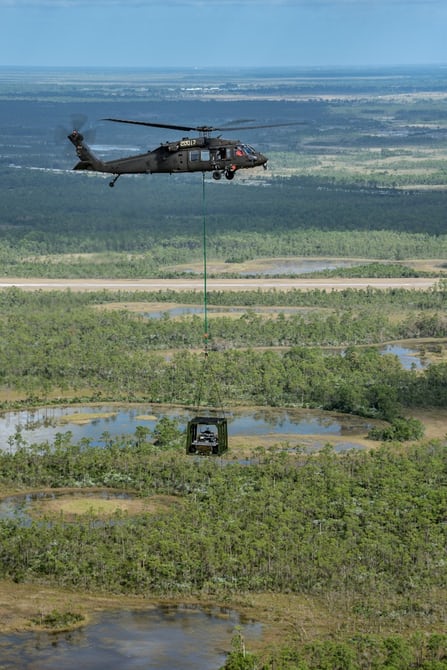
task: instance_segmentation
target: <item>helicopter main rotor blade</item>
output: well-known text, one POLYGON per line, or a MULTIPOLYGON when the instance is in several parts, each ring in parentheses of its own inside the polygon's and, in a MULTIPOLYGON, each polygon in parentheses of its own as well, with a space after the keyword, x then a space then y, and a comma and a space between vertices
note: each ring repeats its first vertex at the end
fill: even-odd
POLYGON ((300 122, 302 121, 283 123, 252 125, 230 126, 217 127, 209 126, 187 126, 167 124, 130 120, 111 118, 105 118, 101 120, 127 124, 170 129, 189 132, 190 131, 202 132, 202 133, 207 134, 216 131, 222 131, 245 130, 263 128, 285 127, 286 126, 302 125, 307 122, 300 122))
POLYGON ((105 118, 101 120, 134 125, 138 125, 152 127, 171 129, 175 130, 188 131, 198 130, 198 128, 196 127, 183 126, 179 125, 164 124, 152 122, 147 122, 131 120, 120 119, 112 118, 105 118))
POLYGON ((305 125, 307 122, 298 121, 296 122, 278 123, 270 124, 266 124, 238 126, 234 126, 216 127, 211 130, 218 131, 223 131, 230 130, 228 131, 241 130, 245 130, 263 128, 270 128, 290 126, 301 125, 305 125))

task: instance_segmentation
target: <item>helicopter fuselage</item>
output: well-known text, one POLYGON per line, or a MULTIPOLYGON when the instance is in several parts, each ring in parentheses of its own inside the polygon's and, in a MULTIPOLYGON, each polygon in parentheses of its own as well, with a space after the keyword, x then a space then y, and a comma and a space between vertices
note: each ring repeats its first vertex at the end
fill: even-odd
POLYGON ((236 140, 232 140, 203 136, 191 138, 185 137, 177 141, 164 143, 155 149, 143 154, 119 158, 109 161, 103 161, 96 157, 88 146, 84 143, 82 134, 75 130, 68 137, 76 149, 77 154, 80 160, 72 169, 77 170, 96 171, 115 175, 115 179, 109 185, 113 185, 120 175, 127 174, 177 173, 190 172, 212 172, 215 179, 220 179, 223 175, 228 179, 232 179, 237 170, 252 168, 259 166, 266 166, 267 158, 262 154, 249 145, 236 140))

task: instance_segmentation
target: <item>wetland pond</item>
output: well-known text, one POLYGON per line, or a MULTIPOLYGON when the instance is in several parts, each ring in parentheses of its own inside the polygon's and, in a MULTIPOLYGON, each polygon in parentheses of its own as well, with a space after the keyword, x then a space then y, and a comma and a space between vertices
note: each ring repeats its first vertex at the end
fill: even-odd
POLYGON ((103 612, 91 624, 73 631, 61 633, 25 632, 0 636, 0 669, 5 670, 85 670, 96 670, 103 668, 110 670, 141 670, 150 668, 156 670, 216 670, 223 665, 231 646, 231 640, 236 630, 241 632, 246 640, 258 639, 262 632, 261 624, 243 620, 236 612, 216 607, 209 609, 185 606, 158 606, 154 608, 134 611, 121 611, 103 612))
MULTIPOLYGON (((185 410, 147 406, 86 405, 82 406, 59 406, 0 413, 0 450, 14 450, 17 436, 28 444, 52 441, 58 433, 71 431, 73 441, 89 440, 92 445, 102 445, 106 439, 128 435, 134 435, 137 427, 141 426, 153 431, 159 419, 165 416, 177 420, 180 428, 184 429, 193 414, 185 410)), ((278 441, 304 435, 319 436, 323 439, 333 436, 344 437, 366 434, 371 427, 371 423, 364 419, 350 415, 337 415, 318 410, 257 408, 226 413, 229 437, 244 436, 268 436, 278 441)), ((405 369, 423 369, 427 362, 421 356, 419 351, 397 344, 391 344, 380 348, 382 354, 395 354, 405 369)), ((364 448, 354 442, 340 442, 336 448, 364 448)), ((321 440, 316 444, 321 447, 321 440)))
POLYGON ((425 368, 428 364, 427 360, 421 356, 420 351, 396 344, 390 344, 380 349, 381 353, 386 354, 393 354, 397 356, 403 368, 409 370, 413 368, 420 370, 425 368))
MULTIPOLYGON (((236 611, 217 606, 169 605, 158 604, 137 609, 108 610, 95 615, 92 621, 70 631, 27 631, 0 635, 0 670, 69 670, 106 668, 110 670, 127 670, 153 668, 157 670, 216 670, 223 665, 230 650, 233 636, 241 634, 246 641, 259 640, 262 634, 262 624, 243 617, 236 611)), ((61 492, 46 492, 12 495, 0 501, 0 520, 14 519, 26 526, 32 522, 32 507, 45 501, 85 497, 93 509, 96 500, 106 499, 112 502, 132 498, 132 494, 106 490, 61 492)))
MULTIPOLYGON (((333 270, 339 268, 351 267, 363 264, 363 260, 352 260, 333 258, 310 258, 282 257, 284 258, 266 259, 257 259, 256 261, 236 262, 210 262, 210 269, 211 272, 224 274, 230 272, 236 273, 243 277, 248 276, 298 275, 329 270, 333 270)), ((190 267, 183 265, 173 266, 173 269, 196 274, 202 272, 202 267, 197 265, 190 267)))
MULTIPOLYGON (((258 274, 267 276, 276 275, 298 275, 337 269, 338 268, 344 268, 353 267, 361 264, 361 261, 354 261, 338 259, 291 259, 283 258, 263 264, 258 260, 259 269, 257 270, 258 274)), ((249 272, 241 272, 242 277, 251 273, 249 272)))
MULTIPOLYGON (((25 632, 0 635, 0 669, 5 670, 70 670, 107 668, 111 670, 133 670, 151 668, 158 670, 216 670, 224 664, 235 631, 240 631, 246 640, 256 640, 262 636, 262 624, 243 620, 236 612, 215 607, 210 609, 184 606, 156 607, 139 610, 118 610, 102 612, 89 624, 69 632, 25 632)), ((85 438, 92 444, 102 444, 109 437, 134 434, 137 426, 143 426, 152 431, 163 416, 177 419, 180 427, 184 427, 192 414, 185 410, 148 405, 130 406, 103 405, 41 408, 0 414, 0 449, 14 450, 17 431, 27 443, 51 442, 59 432, 70 431, 75 442, 85 438)), ((233 412, 227 418, 230 437, 271 435, 279 442, 283 436, 315 435, 320 447, 332 436, 351 438, 353 442, 338 442, 337 449, 364 448, 355 442, 355 436, 368 431, 370 424, 361 418, 308 410, 257 409, 233 412)), ((31 494, 19 498, 14 496, 0 502, 0 519, 15 518, 25 524, 30 523, 29 506, 40 497, 31 494)), ((404 367, 423 367, 416 351, 391 345, 381 351, 397 355, 404 367)), ((121 496, 126 494, 104 493, 99 495, 121 496)))
MULTIPOLYGON (((231 639, 237 629, 248 640, 260 639, 262 632, 261 624, 242 620, 237 612, 221 609, 180 606, 158 607, 141 610, 124 610, 103 612, 87 625, 70 632, 23 632, 0 636, 0 669, 5 670, 69 670, 106 668, 113 670, 153 668, 157 670, 216 670, 223 665, 231 646, 231 639)), ((0 414, 0 450, 14 450, 17 432, 26 443, 52 442, 58 433, 71 432, 73 441, 88 440, 92 444, 103 444, 107 438, 134 434, 138 425, 153 431, 160 417, 167 416, 177 420, 182 429, 193 414, 185 410, 148 405, 130 406, 103 405, 87 406, 61 406, 0 414)), ((315 435, 314 448, 320 448, 332 435, 354 441, 339 441, 335 449, 364 448, 354 440, 360 433, 366 434, 371 424, 361 418, 308 410, 289 410, 259 408, 233 412, 227 417, 229 436, 271 436, 279 442, 283 436, 315 435)), ((0 518, 5 519, 14 517, 26 525, 30 520, 27 511, 37 496, 25 496, 20 499, 13 497, 1 501, 0 518)), ((404 368, 424 367, 417 352, 395 344, 382 349, 383 353, 391 353, 398 356, 404 368)))
MULTIPOLYGON (((177 420, 180 428, 184 429, 192 413, 182 409, 162 408, 143 405, 122 407, 113 405, 58 406, 4 413, 0 414, 0 449, 14 451, 18 438, 28 444, 36 444, 53 441, 57 435, 69 431, 73 442, 88 440, 92 446, 102 445, 106 440, 126 435, 134 435, 138 426, 142 426, 153 432, 159 419, 165 416, 177 420)), ((323 440, 331 436, 346 437, 367 433, 372 425, 365 419, 349 415, 334 415, 324 411, 300 409, 286 410, 280 409, 259 408, 255 410, 237 411, 226 414, 229 438, 239 436, 268 436, 279 441, 302 435, 317 435, 323 440)), ((347 448, 363 448, 359 445, 348 445, 347 448)))

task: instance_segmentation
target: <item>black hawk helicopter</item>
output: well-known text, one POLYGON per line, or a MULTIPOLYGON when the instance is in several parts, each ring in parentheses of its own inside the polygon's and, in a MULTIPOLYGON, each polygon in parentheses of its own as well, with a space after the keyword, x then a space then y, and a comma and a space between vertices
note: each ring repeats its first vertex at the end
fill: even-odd
POLYGON ((297 123, 289 123, 228 127, 223 128, 208 126, 193 127, 111 118, 106 118, 105 121, 160 128, 189 132, 194 131, 199 133, 199 137, 183 137, 182 139, 163 143, 155 149, 143 154, 119 158, 111 161, 103 161, 96 156, 85 142, 81 132, 75 129, 67 136, 75 148, 80 161, 74 166, 73 170, 85 170, 113 174, 114 178, 108 183, 112 188, 120 176, 126 174, 176 173, 193 172, 212 172, 214 179, 218 180, 225 176, 227 180, 232 180, 237 170, 263 166, 265 170, 268 158, 248 144, 235 140, 211 136, 212 132, 243 130, 293 125, 297 123))

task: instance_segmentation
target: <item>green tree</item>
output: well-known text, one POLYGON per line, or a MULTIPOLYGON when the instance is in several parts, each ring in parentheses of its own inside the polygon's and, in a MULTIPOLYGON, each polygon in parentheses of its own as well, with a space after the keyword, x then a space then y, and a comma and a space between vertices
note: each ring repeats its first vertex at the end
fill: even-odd
POLYGON ((179 420, 165 416, 160 418, 152 432, 152 437, 155 445, 162 448, 171 447, 175 446, 179 447, 184 436, 184 431, 181 430, 179 426, 179 420))

